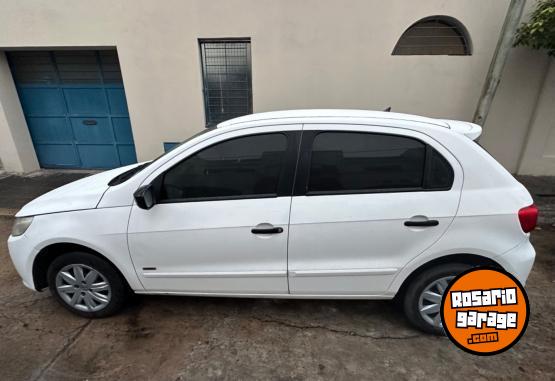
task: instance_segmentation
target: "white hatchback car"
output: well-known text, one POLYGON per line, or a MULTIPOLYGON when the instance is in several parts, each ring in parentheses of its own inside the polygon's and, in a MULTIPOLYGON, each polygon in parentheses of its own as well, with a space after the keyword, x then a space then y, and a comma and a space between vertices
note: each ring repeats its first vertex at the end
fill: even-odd
POLYGON ((525 283, 536 255, 528 237, 536 222, 538 212, 528 191, 474 141, 482 130, 475 124, 393 113, 349 110, 299 110, 248 115, 222 123, 217 128, 203 131, 152 162, 107 171, 58 188, 30 202, 19 211, 8 243, 11 257, 26 286, 38 290, 48 288, 64 307, 84 317, 102 317, 115 313, 124 303, 127 293, 286 298, 399 299, 410 322, 428 332, 441 332, 440 305, 442 294, 452 277, 473 266, 486 265, 504 269, 525 283))

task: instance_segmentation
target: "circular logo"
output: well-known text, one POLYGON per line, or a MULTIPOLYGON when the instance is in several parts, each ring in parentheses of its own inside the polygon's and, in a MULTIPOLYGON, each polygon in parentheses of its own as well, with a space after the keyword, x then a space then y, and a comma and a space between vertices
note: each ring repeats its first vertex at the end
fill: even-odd
POLYGON ((518 280, 512 275, 506 272, 491 268, 473 268, 457 276, 449 285, 443 297, 441 308, 441 319, 447 335, 458 347, 470 353, 480 355, 492 355, 500 353, 508 349, 518 341, 525 331, 529 320, 529 304, 527 294, 518 280))

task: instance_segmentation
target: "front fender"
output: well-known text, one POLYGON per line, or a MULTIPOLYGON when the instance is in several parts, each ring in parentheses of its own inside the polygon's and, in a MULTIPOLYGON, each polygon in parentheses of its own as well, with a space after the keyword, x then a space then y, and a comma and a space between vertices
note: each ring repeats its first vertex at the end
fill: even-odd
POLYGON ((145 290, 136 274, 127 245, 127 227, 131 206, 83 210, 64 213, 59 213, 35 216, 33 222, 25 234, 20 237, 11 237, 9 241, 10 252, 13 258, 18 257, 16 267, 27 286, 33 287, 32 276, 30 281, 28 274, 32 274, 33 264, 38 254, 51 245, 65 243, 80 245, 99 253, 111 262, 123 275, 133 290, 145 290))

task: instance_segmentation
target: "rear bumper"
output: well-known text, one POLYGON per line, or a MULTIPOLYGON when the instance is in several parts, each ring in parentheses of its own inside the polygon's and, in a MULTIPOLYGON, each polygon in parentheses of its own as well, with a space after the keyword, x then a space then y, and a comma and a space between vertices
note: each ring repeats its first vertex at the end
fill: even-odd
POLYGON ((503 267, 507 271, 515 276, 522 284, 524 286, 533 266, 536 254, 535 250, 529 240, 527 239, 514 248, 503 254, 494 258, 493 259, 503 267))

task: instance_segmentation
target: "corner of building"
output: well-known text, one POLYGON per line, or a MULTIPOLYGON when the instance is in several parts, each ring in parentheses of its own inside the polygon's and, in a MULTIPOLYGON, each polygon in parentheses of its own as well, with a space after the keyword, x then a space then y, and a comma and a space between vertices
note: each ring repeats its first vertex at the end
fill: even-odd
POLYGON ((5 53, 0 50, 0 142, 0 161, 5 171, 22 173, 35 171, 39 169, 39 165, 23 113, 5 53))

